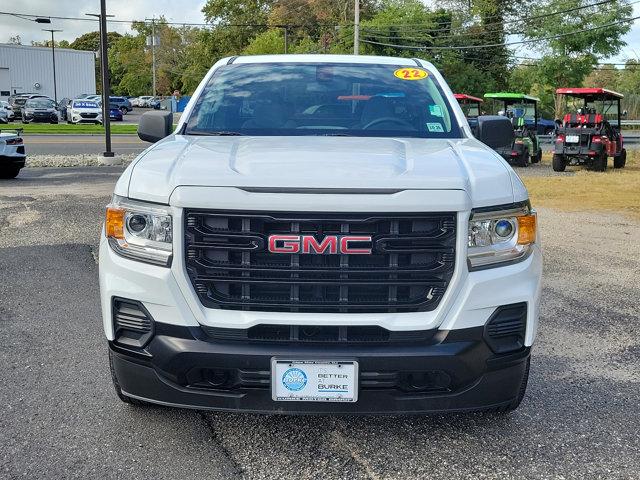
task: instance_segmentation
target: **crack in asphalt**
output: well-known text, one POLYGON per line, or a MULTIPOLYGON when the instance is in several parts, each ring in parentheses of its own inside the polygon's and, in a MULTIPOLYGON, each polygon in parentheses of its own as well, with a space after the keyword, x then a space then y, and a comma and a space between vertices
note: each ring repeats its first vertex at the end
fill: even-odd
POLYGON ((218 431, 214 422, 206 412, 202 411, 198 411, 197 414, 202 420, 210 432, 214 444, 218 446, 221 453, 229 462, 231 467, 240 478, 244 478, 244 469, 229 449, 225 445, 218 431))
POLYGON ((331 438, 335 441, 335 445, 347 452, 352 461, 362 470, 363 470, 367 478, 371 480, 381 480, 382 478, 373 469, 370 463, 365 458, 360 455, 358 451, 354 449, 340 431, 334 427, 330 434, 331 438))

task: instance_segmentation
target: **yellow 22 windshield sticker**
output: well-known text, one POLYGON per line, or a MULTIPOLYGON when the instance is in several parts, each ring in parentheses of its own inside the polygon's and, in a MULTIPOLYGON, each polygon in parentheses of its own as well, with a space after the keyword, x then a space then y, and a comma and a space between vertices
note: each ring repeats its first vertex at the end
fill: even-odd
POLYGON ((420 80, 425 78, 428 76, 428 72, 425 70, 417 68, 401 68, 394 71, 394 76, 400 79, 405 80, 420 80))

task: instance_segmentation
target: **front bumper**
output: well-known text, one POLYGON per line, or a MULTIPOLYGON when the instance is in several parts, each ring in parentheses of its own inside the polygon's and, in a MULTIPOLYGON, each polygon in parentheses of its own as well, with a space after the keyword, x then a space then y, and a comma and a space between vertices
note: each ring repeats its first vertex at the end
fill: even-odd
POLYGON ((189 408, 268 413, 309 414, 361 414, 428 413, 446 411, 466 411, 505 406, 517 398, 527 366, 531 348, 524 347, 514 352, 499 355, 493 353, 483 338, 483 327, 478 327, 439 333, 430 340, 417 344, 381 345, 301 345, 297 344, 275 345, 271 343, 265 345, 231 341, 225 342, 208 340, 200 328, 175 327, 157 324, 155 335, 143 352, 135 352, 109 341, 115 375, 125 395, 158 404, 189 408), (280 402, 272 400, 270 364, 273 357, 293 359, 353 359, 358 361, 360 373, 358 400, 352 403, 315 402, 280 402))

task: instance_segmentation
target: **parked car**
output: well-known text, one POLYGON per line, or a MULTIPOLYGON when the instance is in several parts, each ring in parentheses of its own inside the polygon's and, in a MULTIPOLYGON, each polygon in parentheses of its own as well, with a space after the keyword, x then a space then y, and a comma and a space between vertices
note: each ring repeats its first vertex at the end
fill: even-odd
POLYGON ((4 179, 15 178, 19 173, 20 169, 24 167, 26 158, 25 148, 23 140, 21 136, 22 129, 15 129, 13 130, 0 130, 0 178, 4 179))
POLYGON ((162 97, 152 97, 148 102, 148 107, 157 110, 161 109, 161 107, 162 97))
POLYGON ((419 59, 364 56, 284 55, 222 58, 210 69, 189 109, 174 129, 171 111, 150 111, 141 116, 138 131, 140 139, 154 143, 127 168, 116 184, 100 238, 99 269, 103 323, 114 390, 122 401, 143 406, 152 403, 181 407, 288 414, 411 414, 448 411, 489 410, 504 413, 517 408, 525 394, 539 314, 542 266, 536 219, 524 183, 489 146, 511 144, 515 132, 507 117, 479 116, 476 139, 444 78, 431 63, 419 59), (334 112, 312 108, 329 102, 337 106, 334 112))
POLYGON ((117 106, 120 111, 122 115, 126 115, 129 112, 133 110, 131 103, 128 98, 124 97, 114 96, 109 96, 110 109, 112 105, 117 106))
POLYGON ((85 99, 78 100, 76 99, 71 102, 67 109, 67 121, 74 124, 83 123, 91 123, 98 124, 102 123, 102 108, 97 102, 85 99))
POLYGON ((99 104, 102 104, 102 95, 94 94, 93 95, 89 95, 83 98, 83 100, 86 100, 95 102, 99 104))
POLYGON ((55 124, 59 122, 58 108, 56 102, 52 99, 45 97, 34 97, 36 98, 31 98, 26 101, 21 111, 22 113, 22 123, 39 122, 43 122, 55 124))
POLYGON ((0 109, 4 109, 7 113, 7 117, 8 121, 13 121, 15 118, 15 114, 13 108, 8 101, 5 100, 1 100, 3 101, 0 101, 0 109))
POLYGON ((116 104, 110 104, 109 107, 109 116, 110 120, 121 121, 123 121, 123 114, 122 109, 123 107, 116 104))
POLYGON ((9 97, 9 101, 13 109, 16 118, 22 118, 22 109, 27 101, 32 98, 50 98, 44 95, 29 93, 19 94, 9 97))
POLYGON ((147 108, 150 106, 149 103, 154 97, 152 96, 139 96, 137 100, 137 105, 138 107, 147 108))
POLYGON ((0 105, 0 124, 5 124, 9 123, 9 112, 0 105))

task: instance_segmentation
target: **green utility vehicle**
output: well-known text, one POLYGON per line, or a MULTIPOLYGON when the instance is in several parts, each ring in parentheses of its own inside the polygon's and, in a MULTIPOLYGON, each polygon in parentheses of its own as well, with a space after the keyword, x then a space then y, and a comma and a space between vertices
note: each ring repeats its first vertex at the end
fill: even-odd
POLYGON ((504 148, 495 150, 511 164, 518 166, 525 167, 532 163, 540 162, 542 153, 537 135, 538 112, 537 108, 538 98, 520 93, 500 92, 484 94, 484 98, 493 100, 502 104, 502 108, 496 113, 509 117, 514 128, 515 138, 511 148, 504 148))

